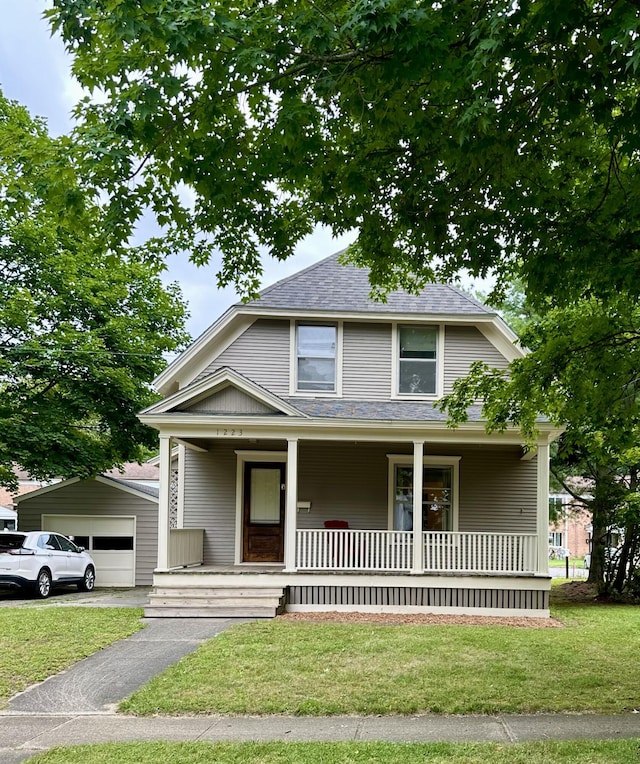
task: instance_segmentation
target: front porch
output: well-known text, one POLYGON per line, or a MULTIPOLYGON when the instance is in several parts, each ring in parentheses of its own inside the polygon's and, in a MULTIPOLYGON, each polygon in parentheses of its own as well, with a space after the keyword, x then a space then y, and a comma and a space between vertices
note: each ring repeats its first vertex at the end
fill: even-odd
POLYGON ((424 565, 421 574, 413 573, 414 555, 413 532, 311 529, 296 531, 296 571, 286 571, 284 565, 263 564, 207 565, 192 552, 203 546, 196 541, 205 532, 197 529, 170 531, 170 557, 173 569, 155 572, 155 590, 145 611, 146 616, 273 617, 284 610, 295 612, 332 611, 496 615, 543 617, 549 616, 549 577, 537 572, 537 537, 533 534, 423 532, 420 552, 424 565))
POLYGON ((450 444, 434 443, 341 443, 297 440, 244 442, 202 441, 181 446, 183 457, 188 456, 183 477, 183 507, 178 504, 176 528, 169 525, 170 438, 161 437, 161 476, 158 559, 154 580, 156 591, 148 615, 218 615, 222 617, 272 617, 280 610, 334 610, 548 616, 549 585, 547 550, 547 445, 541 442, 532 460, 515 442, 450 444))

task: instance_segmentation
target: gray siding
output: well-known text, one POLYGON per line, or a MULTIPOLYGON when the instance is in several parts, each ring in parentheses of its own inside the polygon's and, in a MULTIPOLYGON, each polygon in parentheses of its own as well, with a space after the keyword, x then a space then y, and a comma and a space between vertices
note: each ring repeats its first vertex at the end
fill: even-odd
POLYGON ((342 392, 344 398, 374 400, 389 400, 392 387, 392 337, 391 324, 345 323, 343 341, 343 385, 342 392))
POLYGON ((242 414, 273 414, 274 410, 254 398, 246 394, 234 387, 230 386, 215 394, 186 407, 176 409, 185 411, 198 412, 208 412, 242 414))
POLYGON ((256 383, 279 395, 289 395, 289 367, 290 325, 288 320, 259 319, 224 351, 210 363, 206 370, 198 376, 199 380, 223 366, 227 366, 237 371, 256 383))
POLYGON ((445 330, 444 389, 445 394, 451 392, 453 383, 457 378, 466 376, 472 363, 479 360, 483 361, 491 367, 503 369, 508 366, 508 361, 486 338, 475 326, 446 326, 445 330))
POLYGON ((501 532, 536 533, 537 475, 537 459, 521 461, 521 450, 517 447, 504 448, 485 446, 460 448, 462 457, 460 464, 460 502, 459 531, 480 532, 501 532))
MULTIPOLYGON (((345 399, 360 400, 389 400, 396 382, 392 379, 392 327, 390 323, 345 322, 343 338, 342 375, 342 394, 345 399)), ((290 323, 286 320, 259 319, 228 348, 212 361, 198 379, 202 379, 222 366, 229 366, 260 385, 280 396, 287 396, 289 392, 290 360, 290 323)), ((455 379, 468 373, 471 363, 479 359, 496 368, 507 368, 508 362, 475 326, 445 326, 444 371, 444 392, 450 392, 455 379)), ((212 411, 213 401, 196 403, 191 410, 212 411)), ((239 409, 236 413, 261 413, 258 411, 239 409)))
MULTIPOLYGON (((299 445, 298 500, 311 502, 311 510, 297 513, 298 528, 322 528, 325 520, 344 519, 355 529, 386 529, 388 525, 388 453, 405 453, 411 458, 411 447, 407 444, 356 444, 304 441, 299 445)), ((460 455, 459 531, 536 533, 537 465, 535 460, 522 461, 519 447, 466 446, 458 448, 426 443, 425 455, 460 455)), ((208 453, 187 452, 185 466, 185 527, 205 528, 205 565, 233 564, 235 549, 236 505, 236 449, 284 451, 284 444, 268 443, 240 443, 215 445, 208 453)))
POLYGON ((205 532, 203 556, 205 565, 222 565, 233 564, 235 551, 236 494, 236 456, 233 445, 224 443, 214 445, 207 453, 199 453, 188 450, 185 451, 184 528, 203 528, 205 532))
POLYGON ((136 567, 135 582, 137 586, 151 585, 153 572, 157 563, 157 520, 158 514, 157 503, 135 496, 117 488, 92 480, 85 480, 62 487, 32 498, 23 500, 19 505, 19 529, 24 531, 41 529, 41 515, 46 514, 107 516, 119 515, 136 517, 135 561, 136 567))

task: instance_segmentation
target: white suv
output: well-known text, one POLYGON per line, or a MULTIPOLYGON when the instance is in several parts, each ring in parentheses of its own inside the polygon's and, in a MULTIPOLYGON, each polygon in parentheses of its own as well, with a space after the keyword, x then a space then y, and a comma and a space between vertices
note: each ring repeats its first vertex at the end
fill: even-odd
POLYGON ((62 534, 43 531, 21 532, 0 532, 0 585, 13 584, 30 590, 39 598, 49 597, 53 586, 71 584, 76 584, 80 591, 92 591, 95 585, 95 565, 91 556, 62 534))

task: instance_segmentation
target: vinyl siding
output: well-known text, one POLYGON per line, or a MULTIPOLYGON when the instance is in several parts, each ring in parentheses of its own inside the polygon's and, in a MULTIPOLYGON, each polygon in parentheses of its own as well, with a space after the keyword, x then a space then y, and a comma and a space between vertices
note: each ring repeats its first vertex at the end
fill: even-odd
POLYGON ((444 394, 451 392, 453 383, 457 378, 466 376, 472 363, 479 360, 483 361, 491 367, 502 369, 508 367, 508 361, 484 336, 475 326, 445 326, 444 373, 444 394))
MULTIPOLYGON (((197 379, 202 379, 223 366, 229 366, 258 384, 280 396, 287 396, 289 392, 290 360, 290 321, 277 319, 259 319, 233 343, 210 363, 197 379)), ((387 323, 346 322, 344 326, 342 362, 342 394, 345 399, 390 400, 395 383, 392 379, 392 325, 387 323)), ((507 368, 508 361, 475 326, 445 326, 444 359, 444 392, 449 393, 456 378, 467 375, 472 362, 479 360, 485 361, 490 367, 507 368)), ((213 411, 214 400, 208 400, 194 405, 191 410, 213 411)), ((261 413, 257 411, 240 409, 237 413, 261 413)))
POLYGON ((520 448, 503 448, 483 446, 461 448, 462 457, 460 464, 460 504, 459 531, 478 532, 497 532, 536 533, 537 473, 537 459, 522 461, 520 448))
POLYGON ((202 379, 223 366, 232 368, 256 383, 278 395, 289 395, 289 369, 290 323, 286 320, 259 319, 233 343, 210 363, 206 369, 198 376, 197 380, 202 379))
POLYGON ((147 586, 152 584, 152 575, 157 563, 157 523, 158 513, 157 502, 140 498, 114 487, 92 480, 85 480, 62 487, 21 502, 19 506, 19 529, 25 531, 41 529, 41 514, 109 516, 113 515, 136 516, 135 560, 136 569, 135 576, 136 586, 147 586))
POLYGON ((233 445, 225 444, 215 444, 206 454, 185 450, 184 489, 184 528, 204 528, 204 540, 203 557, 205 565, 222 565, 233 564, 235 549, 235 520, 236 456, 233 445))
POLYGON ((176 409, 185 411, 198 412, 208 412, 242 414, 273 414, 274 410, 259 401, 244 393, 236 388, 230 386, 215 394, 186 407, 176 409))
MULTIPOLYGON (((305 441, 299 444, 298 500, 311 502, 310 512, 300 511, 297 516, 297 528, 322 528, 325 520, 346 519, 352 529, 388 529, 388 454, 406 453, 409 463, 413 457, 409 444, 351 444, 305 441)), ((470 532, 493 532, 536 533, 537 465, 535 460, 521 461, 521 449, 514 447, 468 446, 457 448, 425 443, 425 455, 460 456, 459 530, 470 532)), ((185 467, 185 527, 201 527, 205 529, 204 564, 233 564, 235 548, 236 504, 235 494, 237 457, 235 449, 284 451, 284 444, 269 443, 239 444, 217 444, 207 453, 187 452, 185 467)))
POLYGON ((391 391, 392 361, 392 337, 390 324, 345 323, 343 343, 343 397, 352 399, 379 400, 389 400, 391 391))

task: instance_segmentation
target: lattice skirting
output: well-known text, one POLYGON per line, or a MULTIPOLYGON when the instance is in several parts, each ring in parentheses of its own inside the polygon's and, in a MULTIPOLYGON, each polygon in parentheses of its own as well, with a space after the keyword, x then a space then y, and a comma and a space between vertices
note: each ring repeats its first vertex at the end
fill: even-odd
POLYGON ((293 609, 331 610, 333 606, 342 610, 363 608, 380 610, 389 609, 433 609, 433 612, 443 612, 449 608, 457 611, 490 610, 549 611, 549 591, 520 590, 420 587, 314 586, 289 586, 288 591, 287 603, 293 609))

